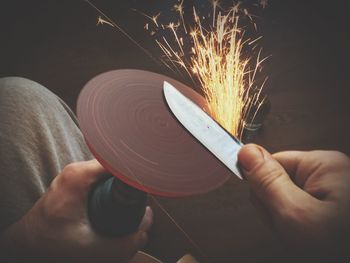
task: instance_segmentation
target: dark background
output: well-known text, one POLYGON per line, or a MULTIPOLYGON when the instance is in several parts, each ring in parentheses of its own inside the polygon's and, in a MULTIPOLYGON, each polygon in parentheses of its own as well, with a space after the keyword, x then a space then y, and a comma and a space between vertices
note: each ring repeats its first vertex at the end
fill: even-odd
MULTIPOLYGON (((261 33, 264 37, 262 43, 266 55, 273 55, 264 68, 269 76, 267 90, 272 107, 257 141, 273 152, 283 150, 297 149, 301 150, 322 149, 340 150, 350 155, 350 128, 349 117, 350 111, 349 60, 350 34, 346 1, 311 1, 271 0, 257 21, 261 33)), ((154 62, 124 36, 109 26, 96 26, 98 14, 84 0, 42 1, 13 1, 2 1, 0 21, 1 34, 0 51, 0 76, 20 76, 29 78, 42 84, 61 96, 73 109, 78 95, 84 84, 99 73, 118 68, 133 68, 149 70, 174 76, 154 62)), ((176 200, 159 199, 162 203, 208 256, 211 262, 259 262, 280 260, 287 252, 261 222, 249 201, 249 191, 246 185, 233 179, 217 191, 198 197, 176 200)), ((151 50, 156 58, 160 53, 154 48, 152 39, 144 31, 144 18, 130 10, 134 7, 154 14, 156 10, 163 10, 172 1, 150 0, 136 1, 120 0, 96 1, 94 3, 109 15, 147 49, 151 50)), ((199 252, 193 247, 164 215, 155 206, 156 222, 147 251, 168 262, 173 262, 188 251, 203 259, 199 252)))

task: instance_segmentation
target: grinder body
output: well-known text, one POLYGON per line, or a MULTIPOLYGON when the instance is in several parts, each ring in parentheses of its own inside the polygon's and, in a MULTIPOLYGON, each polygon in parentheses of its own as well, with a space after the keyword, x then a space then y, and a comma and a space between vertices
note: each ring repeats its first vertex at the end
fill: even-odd
POLYGON ((147 198, 147 194, 126 184, 117 178, 112 176, 98 182, 97 183, 90 192, 88 200, 88 216, 92 226, 99 234, 112 237, 121 237, 136 232, 143 217, 145 212, 147 198))

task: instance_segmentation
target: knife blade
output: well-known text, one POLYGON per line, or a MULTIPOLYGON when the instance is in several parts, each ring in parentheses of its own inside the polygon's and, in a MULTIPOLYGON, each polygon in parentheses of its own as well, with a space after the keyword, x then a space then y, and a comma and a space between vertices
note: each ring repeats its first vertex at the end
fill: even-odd
POLYGON ((165 99, 172 113, 183 126, 205 147, 230 170, 239 178, 242 179, 242 175, 238 166, 238 158, 237 156, 239 151, 243 145, 240 141, 225 130, 203 110, 169 83, 165 81, 163 87, 163 91, 165 99))

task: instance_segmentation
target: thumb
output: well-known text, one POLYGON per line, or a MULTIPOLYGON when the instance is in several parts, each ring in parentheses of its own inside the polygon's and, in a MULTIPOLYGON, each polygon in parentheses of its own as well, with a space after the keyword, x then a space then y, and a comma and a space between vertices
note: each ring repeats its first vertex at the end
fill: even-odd
POLYGON ((238 159, 244 175, 245 175, 252 190, 256 196, 265 206, 268 209, 272 212, 276 212, 283 208, 289 208, 298 203, 298 200, 305 197, 305 193, 293 183, 286 171, 280 164, 280 163, 273 158, 270 153, 260 146, 252 144, 248 144, 241 149, 238 155, 238 159))

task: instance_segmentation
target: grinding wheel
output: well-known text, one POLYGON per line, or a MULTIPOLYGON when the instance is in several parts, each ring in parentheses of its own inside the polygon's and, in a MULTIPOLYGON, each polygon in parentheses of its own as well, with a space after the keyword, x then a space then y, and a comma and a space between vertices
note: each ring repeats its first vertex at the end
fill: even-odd
POLYGON ((165 80, 170 83, 186 96, 203 108, 207 107, 205 99, 193 90, 181 83, 165 76, 149 72, 137 70, 116 70, 99 75, 86 84, 78 99, 77 113, 81 130, 91 151, 99 162, 116 177, 128 184, 143 191, 160 196, 177 197, 185 196, 208 192, 217 188, 227 180, 231 173, 225 166, 190 134, 186 131, 169 110, 163 95, 163 84, 165 80))

